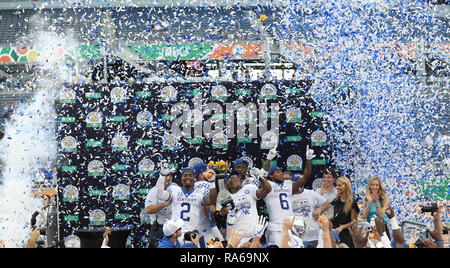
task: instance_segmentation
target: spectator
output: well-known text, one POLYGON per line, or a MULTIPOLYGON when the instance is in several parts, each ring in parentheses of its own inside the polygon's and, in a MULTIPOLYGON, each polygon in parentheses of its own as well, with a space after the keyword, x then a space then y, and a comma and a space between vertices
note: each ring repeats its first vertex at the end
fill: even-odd
POLYGON ((178 238, 181 237, 181 231, 184 224, 183 220, 180 219, 176 221, 172 220, 168 220, 163 226, 163 232, 164 236, 160 239, 158 246, 158 248, 181 248, 178 238))
MULTIPOLYGON (((321 188, 317 189, 316 192, 317 192, 322 196, 326 198, 330 204, 337 196, 337 191, 335 185, 334 186, 337 177, 335 172, 330 168, 326 168, 328 169, 323 170, 322 175, 323 173, 323 182, 321 188)), ((324 210, 324 214, 329 219, 333 218, 333 206, 330 206, 325 212, 324 210)))
POLYGON ((389 206, 389 200, 386 195, 386 191, 382 186, 380 178, 376 176, 370 178, 367 186, 365 199, 363 205, 363 212, 362 217, 369 223, 373 221, 375 217, 382 219, 387 223, 388 219, 386 212, 389 206))
MULTIPOLYGON (((167 201, 162 201, 157 198, 157 188, 153 187, 147 195, 145 202, 145 213, 151 214, 151 224, 149 232, 150 243, 149 248, 157 248, 159 242, 159 238, 163 237, 163 226, 166 221, 171 218, 171 210, 169 206, 171 202, 167 201)), ((169 175, 165 178, 164 185, 165 190, 172 184, 173 176, 169 175)))
POLYGON ((351 181, 346 177, 344 176, 337 179, 336 190, 337 188, 338 195, 336 199, 332 201, 331 205, 333 205, 334 209, 334 214, 332 220, 333 227, 339 235, 339 239, 341 243, 345 243, 348 247, 353 248, 355 246, 349 232, 348 228, 352 225, 352 221, 357 219, 357 216, 359 212, 359 208, 356 202, 353 197, 351 181))

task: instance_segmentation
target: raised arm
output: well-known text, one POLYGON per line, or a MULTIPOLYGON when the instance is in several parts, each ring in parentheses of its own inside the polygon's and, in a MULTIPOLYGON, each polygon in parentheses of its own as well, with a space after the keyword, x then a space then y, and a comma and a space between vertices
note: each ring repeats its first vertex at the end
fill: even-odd
POLYGON ((434 244, 435 244, 437 248, 444 248, 443 233, 443 226, 440 211, 440 207, 437 211, 432 213, 434 229, 432 231, 428 228, 426 228, 426 230, 431 236, 434 240, 434 244))
POLYGON ((277 147, 276 147, 272 149, 268 152, 267 158, 264 164, 263 169, 264 170, 268 172, 270 168, 271 162, 277 155, 277 147))
POLYGON ((296 180, 293 184, 293 190, 292 188, 293 194, 298 194, 299 192, 299 188, 305 186, 308 180, 310 179, 312 170, 312 159, 315 157, 314 152, 311 148, 310 150, 308 145, 307 147, 306 154, 306 165, 304 173, 301 179, 296 180))
POLYGON ((216 188, 215 179, 216 175, 215 175, 214 171, 208 171, 212 174, 214 174, 209 178, 207 178, 207 180, 209 184, 209 195, 205 195, 203 199, 203 205, 206 206, 216 205, 217 199, 217 192, 216 188))
POLYGON ((323 215, 318 218, 318 222, 321 230, 322 230, 322 234, 323 246, 325 248, 333 248, 332 237, 333 235, 330 226, 331 224, 326 216, 323 215))
POLYGON ((263 198, 269 193, 272 191, 272 188, 268 180, 261 177, 259 178, 260 182, 260 187, 256 192, 256 196, 258 199, 262 199, 263 198))
POLYGON ((204 196, 203 200, 203 204, 204 206, 208 206, 215 205, 217 201, 217 195, 215 185, 213 189, 210 188, 210 190, 209 195, 205 196, 204 196))
POLYGON ((403 248, 404 246, 405 241, 399 225, 398 224, 393 208, 390 205, 386 213, 388 217, 390 220, 392 228, 393 239, 396 245, 396 248, 403 248))
POLYGON ((171 171, 166 163, 163 163, 161 167, 160 175, 157 182, 155 188, 156 186, 157 191, 156 195, 159 200, 167 201, 169 200, 171 196, 169 192, 164 189, 165 180, 168 175, 169 175, 171 171))

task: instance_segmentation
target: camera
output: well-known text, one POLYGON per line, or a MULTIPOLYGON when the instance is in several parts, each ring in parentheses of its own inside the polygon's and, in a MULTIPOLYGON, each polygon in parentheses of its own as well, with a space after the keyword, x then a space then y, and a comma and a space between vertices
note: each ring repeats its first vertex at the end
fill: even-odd
POLYGON ((186 232, 184 235, 184 239, 187 243, 187 241, 192 242, 191 237, 191 236, 194 237, 199 235, 199 231, 198 230, 194 230, 192 231, 186 232))
POLYGON ((429 213, 427 212, 433 213, 438 211, 439 209, 437 203, 432 203, 431 206, 424 206, 421 208, 421 212, 424 213, 429 213))

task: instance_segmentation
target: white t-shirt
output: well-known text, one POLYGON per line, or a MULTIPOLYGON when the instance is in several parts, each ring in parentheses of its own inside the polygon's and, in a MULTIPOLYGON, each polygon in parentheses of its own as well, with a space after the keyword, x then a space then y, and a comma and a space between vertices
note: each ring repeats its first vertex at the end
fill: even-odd
POLYGON ((324 197, 312 190, 304 189, 302 193, 300 194, 293 195, 292 200, 292 206, 293 212, 302 216, 306 218, 307 226, 309 230, 306 231, 302 240, 305 241, 311 241, 318 240, 318 238, 320 227, 317 222, 313 220, 313 212, 327 201, 324 197))
MULTIPOLYGON (((331 192, 324 192, 324 194, 322 196, 326 198, 330 204, 337 196, 337 190, 334 186, 331 192)), ((324 214, 328 219, 332 219, 334 215, 334 207, 332 206, 330 206, 327 210, 323 212, 323 216, 324 214)), ((321 188, 316 189, 317 194, 321 194, 321 188)))
MULTIPOLYGON (((156 213, 151 214, 151 221, 152 223, 156 221, 159 223, 157 224, 163 225, 167 220, 171 218, 171 210, 169 205, 158 212, 156 213)), ((145 207, 146 207, 150 205, 157 205, 164 202, 163 200, 159 200, 157 197, 157 188, 153 187, 148 193, 146 197, 145 203, 145 207)))
POLYGON ((198 230, 200 218, 200 213, 203 213, 203 199, 204 195, 202 189, 193 187, 195 188, 191 192, 187 192, 184 188, 174 185, 172 185, 167 189, 171 194, 171 198, 172 220, 176 220, 181 219, 185 222, 182 228, 182 232, 184 233, 189 231, 198 230))
POLYGON ((292 202, 292 188, 293 184, 291 180, 287 180, 279 184, 274 182, 270 181, 269 182, 272 188, 271 192, 268 193, 264 199, 267 209, 269 215, 269 219, 268 230, 277 231, 283 231, 282 227, 284 219, 289 217, 293 215, 292 202))
POLYGON ((254 229, 258 222, 257 200, 256 193, 258 189, 255 185, 251 184, 247 184, 242 187, 237 193, 231 194, 235 207, 235 213, 242 212, 238 219, 233 226, 235 230, 241 233, 243 232, 246 233, 245 236, 249 236, 253 235, 254 229))

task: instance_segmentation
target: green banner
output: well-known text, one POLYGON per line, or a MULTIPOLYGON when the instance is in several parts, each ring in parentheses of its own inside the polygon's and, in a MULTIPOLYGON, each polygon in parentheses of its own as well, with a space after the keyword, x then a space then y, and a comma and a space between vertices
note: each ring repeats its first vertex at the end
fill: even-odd
POLYGON ((210 44, 188 44, 184 45, 135 45, 137 46, 129 45, 124 48, 128 50, 132 53, 139 57, 140 60, 192 60, 206 58, 208 54, 212 51, 214 45, 210 44))

